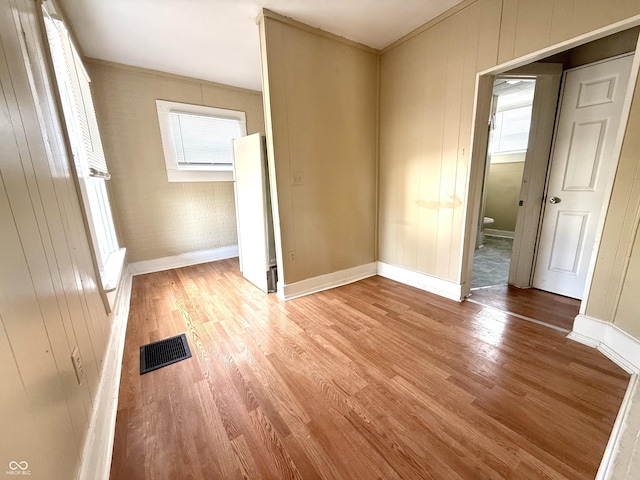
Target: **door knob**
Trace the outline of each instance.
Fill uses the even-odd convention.
[[[554,204],[560,203],[561,201],[562,200],[558,197],[554,196],[549,199],[549,203]]]

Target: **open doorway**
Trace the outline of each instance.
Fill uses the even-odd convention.
[[[509,284],[509,269],[521,193],[521,187],[530,129],[536,78],[524,77],[498,77],[494,82],[492,94],[492,110],[486,160],[475,253],[471,289]]]
[[[489,305],[511,313],[521,307],[525,313],[517,316],[528,317],[538,310],[540,318],[526,318],[552,323],[556,313],[565,309],[567,318],[561,329],[570,330],[576,315],[583,312],[588,293],[590,276],[593,272],[595,255],[583,262],[587,264],[586,281],[578,294],[563,296],[539,290],[554,290],[536,286],[536,270],[540,270],[539,255],[544,214],[557,206],[559,196],[563,207],[566,182],[562,181],[561,196],[551,189],[548,176],[554,173],[549,168],[555,123],[562,97],[559,93],[560,79],[563,73],[610,60],[636,50],[638,43],[638,26],[546,57],[538,56],[535,62],[513,68],[496,69],[479,77],[476,131],[474,137],[472,167],[472,203],[470,207],[471,236],[466,240],[465,249],[467,272],[462,274],[473,301]],[[491,118],[496,110],[494,89],[496,81],[515,76],[528,77],[536,79],[530,131],[523,169],[518,211],[507,281],[500,286],[476,290],[475,296],[471,290],[478,285],[474,271],[477,265],[475,253],[487,248],[487,239],[496,234],[506,236],[487,209],[489,189],[492,182],[490,175],[493,142],[493,135],[487,135],[485,118]],[[607,156],[614,173],[620,145],[618,144]],[[593,221],[598,231],[602,231],[607,205],[603,203],[600,217]],[[603,84],[598,77],[597,82],[588,79],[578,90],[586,92],[590,86]],[[598,249],[597,238],[583,248],[589,253]],[[613,184],[613,173],[604,187],[605,199]],[[566,229],[579,239],[579,227]],[[592,137],[587,135],[580,144],[585,146]],[[581,175],[588,173],[586,167],[576,170]],[[478,152],[489,152],[486,162],[483,153],[481,158]],[[614,91],[618,87],[608,89],[601,88],[605,93]],[[602,78],[607,79],[612,76],[608,70]],[[621,126],[627,122],[622,113]],[[554,263],[544,260],[545,266]]]

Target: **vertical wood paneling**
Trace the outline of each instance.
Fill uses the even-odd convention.
[[[527,1],[519,1],[514,48],[514,57],[518,57],[530,52],[541,49],[549,45],[549,39],[551,28],[555,0],[536,0],[535,2]]]
[[[640,2],[633,0],[604,1],[598,0],[540,0],[533,2],[529,0],[504,0],[504,4],[500,32],[500,47],[499,62],[502,63],[603,27],[640,13]]]
[[[635,239],[633,243],[631,256],[629,260],[628,268],[625,274],[623,287],[614,320],[614,324],[640,341],[640,318],[638,314],[638,306],[637,297],[640,290],[640,236],[638,233],[638,225],[636,222],[635,229]]]
[[[503,63],[513,58],[516,38],[516,29],[518,13],[519,0],[502,0],[502,8],[499,32],[499,40],[498,63]]]
[[[268,62],[264,72],[265,98],[270,154],[277,187],[278,207],[283,266],[278,275],[288,284],[372,262],[375,258],[377,90],[377,53],[362,48],[267,13],[262,20],[262,46]]]
[[[556,44],[566,39],[567,31],[570,26],[568,19],[572,18],[576,2],[575,0],[555,0],[553,7],[553,14],[551,22],[549,37],[549,44]]]
[[[476,75],[480,62],[484,69],[496,63],[501,5],[499,0],[480,0],[383,54],[381,64],[380,192],[380,261],[454,281],[458,280],[463,225],[465,212],[469,149]]]
[[[0,407],[3,424],[3,440],[0,452],[0,464],[7,465],[11,461],[27,461],[35,478],[68,479],[75,477],[91,413],[111,322],[100,297],[72,171],[61,135],[61,125],[53,105],[51,85],[44,63],[44,53],[39,21],[36,13],[37,3],[29,0],[0,0],[0,7],[0,99],[0,143],[4,149],[0,161],[0,220],[3,226],[0,249],[0,292],[1,348],[0,377],[3,386]],[[81,385],[77,384],[70,357],[71,351],[77,345],[81,353],[85,372]]]

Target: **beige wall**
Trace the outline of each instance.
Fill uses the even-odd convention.
[[[262,20],[261,30],[263,55],[263,78],[267,124],[267,137],[277,189],[280,234],[284,265],[279,275],[288,284],[375,261],[377,85],[378,55],[328,35],[266,16]]]
[[[382,261],[453,281],[459,281],[463,220],[467,205],[468,155],[476,73],[506,61],[640,13],[640,1],[601,2],[597,0],[546,0],[542,2],[523,0],[478,0],[457,11],[452,10],[383,51],[381,62],[380,123],[380,158],[379,257]]]
[[[121,240],[128,247],[128,261],[134,262],[237,244],[235,206],[232,182],[203,182],[169,183],[167,179],[155,101],[157,99],[238,110],[246,112],[248,134],[265,131],[261,93],[162,73],[98,61],[89,61],[88,65],[104,149],[112,176],[109,185]]]
[[[638,235],[636,229],[636,237],[633,246],[632,254],[628,266],[619,303],[614,320],[615,325],[640,340],[640,308],[638,304],[638,295],[640,292],[640,235]]]
[[[524,162],[495,163],[491,163],[485,189],[486,193],[484,215],[493,218],[495,222],[484,227],[493,229],[514,232],[518,210],[518,202],[520,198],[520,194],[522,178],[524,167]]]
[[[595,0],[503,0],[503,5],[498,63],[504,62],[581,35],[640,13],[640,3],[636,0],[615,0],[611,1]]]
[[[476,72],[494,66],[497,55],[501,0],[480,0],[383,53],[381,58],[380,137],[379,260],[384,262],[449,280],[458,282],[462,250],[462,230],[466,210],[468,162]]]
[[[70,164],[60,137],[60,122],[49,106],[51,90],[38,60],[43,54],[38,21],[35,15],[36,2],[28,0],[0,0],[0,143],[2,150],[0,161],[0,470],[4,473],[11,461],[28,462],[32,479],[67,480],[75,478],[94,403],[112,319],[108,317],[96,286],[97,282]],[[77,384],[70,353],[78,345],[85,371],[81,384]],[[25,64],[26,53],[19,44],[23,39],[28,46],[31,70]]]

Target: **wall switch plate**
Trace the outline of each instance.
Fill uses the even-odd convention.
[[[290,262],[294,262],[296,258],[296,256],[295,251],[290,251],[288,252],[289,260]]]
[[[77,345],[73,350],[71,356],[72,361],[76,375],[77,380],[80,385],[83,374],[83,370],[82,359],[80,355]]]

